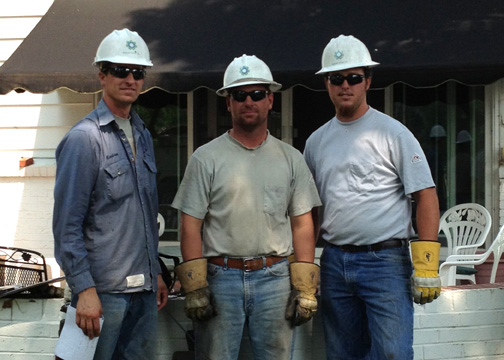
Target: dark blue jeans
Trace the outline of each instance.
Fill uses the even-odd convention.
[[[157,332],[157,304],[156,293],[151,291],[131,293],[112,293],[98,294],[102,305],[104,320],[97,346],[94,358],[96,360],[106,360],[110,359],[117,360],[148,360],[155,359],[156,354]],[[72,303],[75,307],[77,303],[77,295],[72,296]]]
[[[387,359],[408,360],[413,359],[413,305],[411,287],[412,266],[408,247],[365,252],[344,252],[335,246],[327,245],[324,249],[321,259],[321,307],[325,338],[327,359],[365,359],[374,360]]]

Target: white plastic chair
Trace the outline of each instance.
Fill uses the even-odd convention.
[[[504,225],[500,228],[499,232],[486,252],[477,254],[467,255],[450,255],[445,262],[441,264],[439,271],[443,287],[444,286],[451,286],[456,284],[456,266],[472,266],[482,264],[488,259],[489,255],[493,253],[493,263],[490,280],[490,283],[494,283],[500,259],[504,249]]]
[[[474,255],[479,247],[484,245],[492,224],[491,216],[487,209],[481,205],[474,203],[466,203],[457,205],[447,210],[442,216],[440,220],[439,233],[443,232],[447,239],[448,256],[447,260],[453,255]],[[455,280],[468,280],[474,284],[476,283],[474,267],[472,264],[464,264],[464,268],[459,267],[459,271],[451,270],[455,272]]]

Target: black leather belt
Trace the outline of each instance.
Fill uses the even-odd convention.
[[[337,245],[329,244],[345,252],[359,252],[380,251],[385,249],[396,248],[400,248],[404,246],[408,247],[408,240],[404,239],[391,239],[370,245]]]

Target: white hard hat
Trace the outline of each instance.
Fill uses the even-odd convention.
[[[216,91],[219,96],[227,96],[227,89],[240,86],[256,84],[264,84],[269,86],[269,88],[272,92],[277,91],[281,88],[282,85],[274,81],[269,67],[261,60],[254,55],[245,55],[245,54],[240,57],[236,57],[228,66],[224,74],[223,83],[223,87]]]
[[[148,48],[144,40],[139,35],[137,32],[125,28],[121,30],[115,30],[104,38],[98,47],[94,63],[96,65],[101,62],[108,62],[120,64],[128,64],[148,66],[153,66]]]
[[[351,35],[348,36],[340,35],[336,38],[331,39],[324,49],[322,57],[322,68],[315,74],[322,74],[335,71],[360,67],[373,67],[379,65],[379,63],[372,61],[370,54],[366,46],[358,39]]]

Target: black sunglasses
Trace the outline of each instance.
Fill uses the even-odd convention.
[[[263,99],[271,92],[268,90],[255,90],[250,92],[240,91],[242,90],[239,90],[235,91],[231,91],[230,94],[233,100],[237,101],[238,102],[244,102],[248,96],[255,102]]]
[[[338,85],[336,86],[342,85],[345,80],[347,81],[349,85],[354,85],[358,84],[362,82],[365,76],[364,75],[356,74],[351,74],[347,76],[345,76],[338,74],[333,74],[335,75],[330,75],[329,74],[328,79],[332,85]]]
[[[109,73],[113,76],[121,79],[126,78],[131,72],[132,74],[134,79],[137,80],[145,79],[146,73],[145,69],[137,68],[131,68],[120,66],[114,66],[103,70],[104,73]]]

